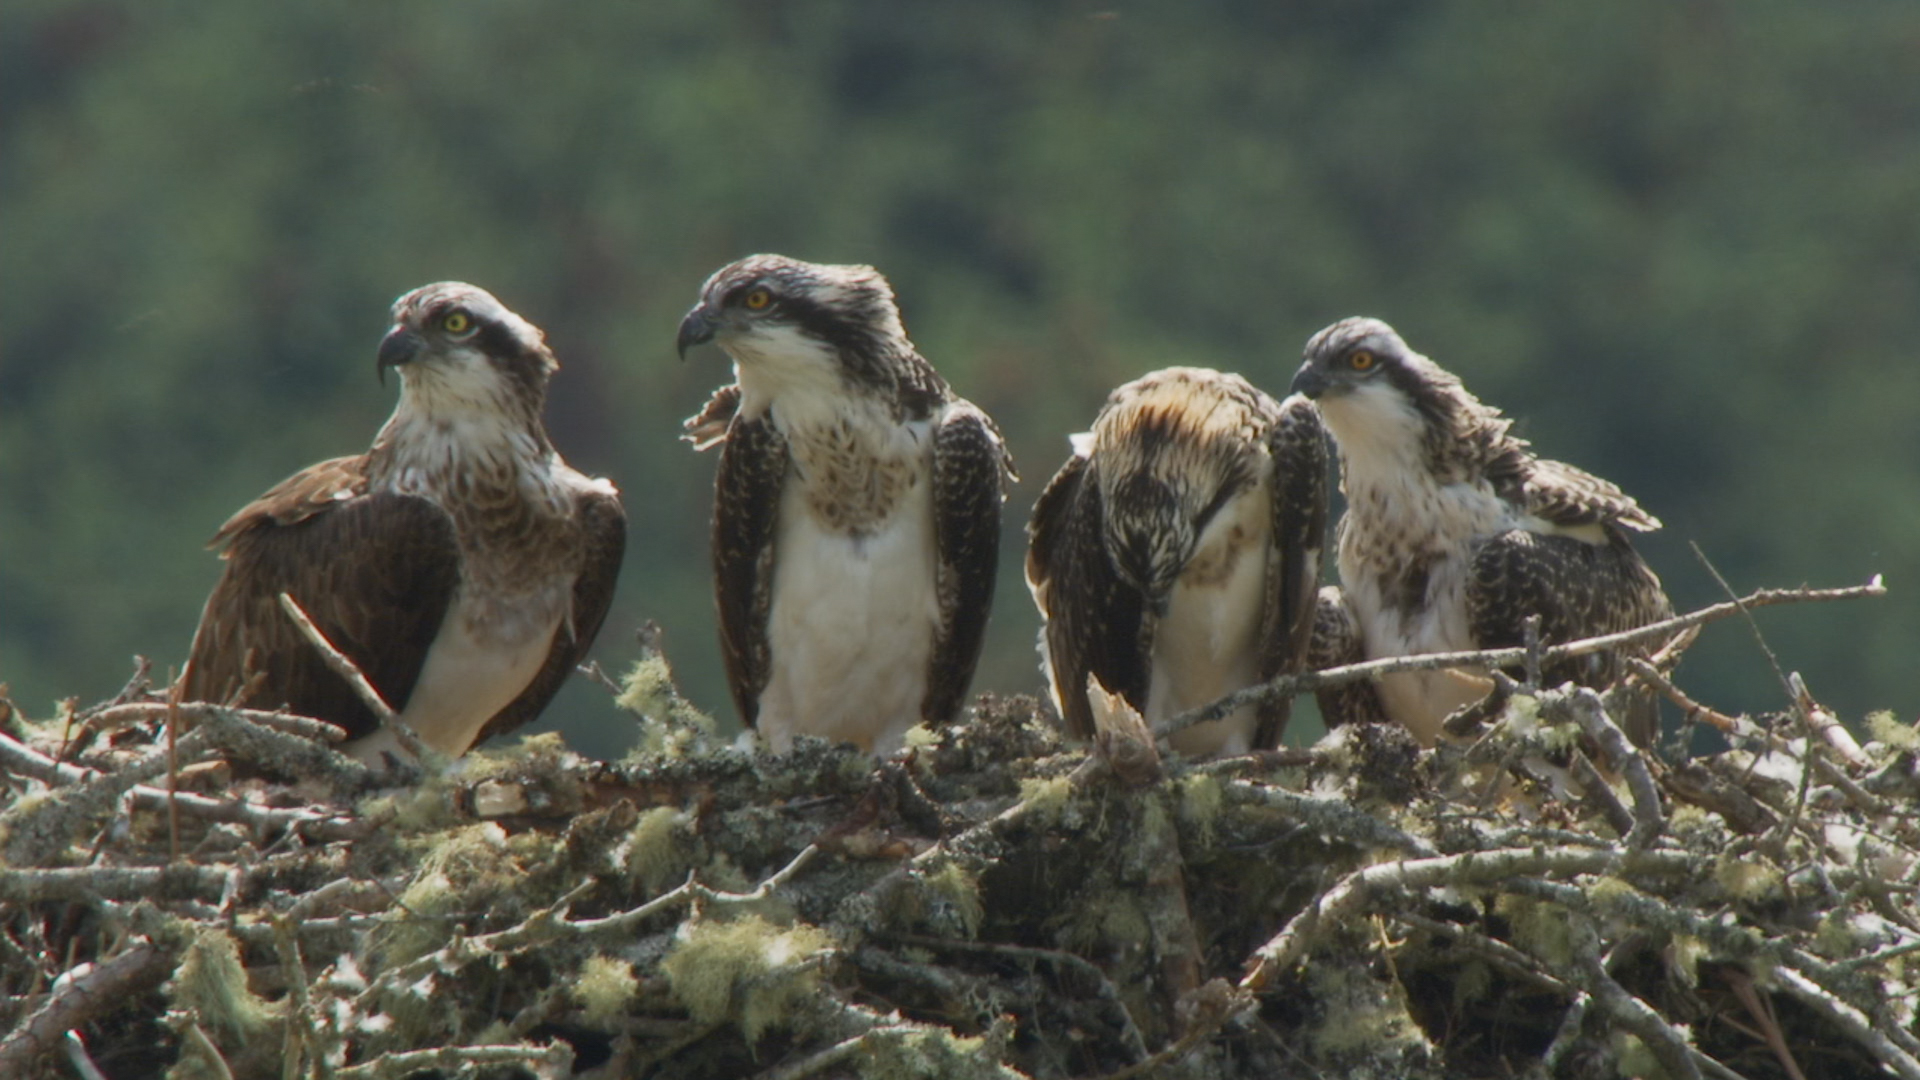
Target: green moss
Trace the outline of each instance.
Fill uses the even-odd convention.
[[[1317,1053],[1328,1057],[1359,1052],[1371,1059],[1381,1060],[1397,1046],[1406,1054],[1424,1054],[1429,1048],[1423,1033],[1406,1008],[1406,1002],[1398,986],[1367,977],[1365,964],[1309,964],[1305,967],[1310,991],[1325,1013],[1311,1037]]]
[[[1883,710],[1870,713],[1866,718],[1866,725],[1872,739],[1881,743],[1894,750],[1909,753],[1920,752],[1920,732],[1910,725],[1903,723],[1890,711]]]
[[[641,718],[641,738],[630,758],[652,756],[679,759],[704,753],[717,734],[717,725],[711,717],[691,705],[678,691],[669,662],[659,652],[652,652],[635,662],[622,682],[622,690],[615,700],[617,705]]]
[[[858,1069],[863,1080],[961,1080],[1013,1078],[1020,1076],[984,1054],[985,1039],[959,1036],[944,1028],[924,1028],[911,1030],[877,1033],[866,1040]]]
[[[468,784],[507,773],[532,761],[556,761],[570,753],[563,736],[557,732],[547,732],[522,737],[516,744],[499,748],[472,751],[460,759],[453,780],[460,784]]]
[[[427,774],[420,782],[405,789],[361,800],[357,808],[358,814],[363,817],[389,821],[397,832],[411,834],[432,832],[456,826],[461,821],[453,795],[455,787],[464,781],[455,779],[447,770]]]
[[[1691,987],[1698,987],[1698,963],[1711,954],[1704,940],[1687,935],[1676,935],[1671,939],[1669,951],[1670,955],[1670,967]]]
[[[1569,914],[1558,905],[1507,894],[1497,901],[1496,909],[1508,918],[1515,944],[1543,960],[1551,969],[1566,969],[1573,964],[1573,955]]]
[[[1780,883],[1780,873],[1762,860],[1747,855],[1729,854],[1715,860],[1713,870],[1715,880],[1734,899],[1751,902],[1762,899],[1776,891]]]
[[[904,736],[904,746],[909,749],[921,749],[939,745],[941,734],[922,722],[909,729]]]
[[[953,911],[966,937],[970,939],[975,936],[984,917],[984,909],[977,880],[958,862],[948,859],[938,869],[924,875],[922,879],[930,890]]]
[[[1667,1074],[1652,1051],[1637,1036],[1621,1031],[1615,1031],[1610,1038],[1615,1057],[1615,1068],[1619,1076],[1633,1080],[1665,1080]]]
[[[1451,993],[1453,1007],[1458,1011],[1487,997],[1492,985],[1492,972],[1488,965],[1478,960],[1463,963],[1455,975]]]
[[[1588,889],[1588,894],[1596,904],[1607,905],[1624,898],[1631,898],[1639,895],[1639,890],[1623,879],[1611,876],[1603,876],[1596,879]]]
[[[728,921],[701,919],[685,922],[678,932],[676,944],[660,964],[675,996],[696,1020],[709,1024],[732,1018],[751,1042],[768,1029],[784,1027],[794,1006],[818,991],[820,980],[816,958],[830,946],[826,933],[812,926],[777,927],[757,915],[748,915]]]
[[[641,814],[629,834],[626,849],[625,867],[649,893],[657,893],[684,876],[689,865],[688,854],[681,839],[688,817],[684,811],[674,807],[656,807]]]
[[[587,959],[570,990],[573,997],[581,1006],[586,1020],[593,1025],[608,1026],[623,1015],[637,994],[639,982],[629,963],[603,955],[595,955]]]
[[[193,1013],[207,1033],[228,1045],[239,1045],[265,1036],[283,1020],[284,1007],[255,995],[250,989],[237,942],[222,930],[206,929],[197,934],[187,948],[173,978],[165,990],[173,1008]]]
[[[1112,942],[1139,943],[1151,940],[1151,926],[1137,899],[1129,892],[1118,890],[1097,890],[1069,912],[1057,935],[1064,948],[1077,954],[1089,954]]]
[[[1213,774],[1195,772],[1183,777],[1178,785],[1180,820],[1194,832],[1203,844],[1210,844],[1214,838],[1218,821],[1224,805],[1224,789]]]
[[[1065,820],[1073,791],[1073,785],[1066,776],[1053,777],[1030,777],[1021,779],[1019,783],[1019,795],[1021,802],[1029,806],[1029,812],[1040,825],[1069,824]]]
[[[1517,693],[1511,696],[1502,717],[1502,721],[1518,736],[1532,735],[1539,726],[1539,704],[1537,698],[1531,695]]]
[[[516,888],[527,876],[513,856],[508,836],[498,824],[482,823],[449,830],[411,843],[427,850],[416,873],[383,926],[375,939],[388,963],[405,963],[445,945],[452,918],[505,895],[518,895]]]

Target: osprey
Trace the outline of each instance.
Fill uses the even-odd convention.
[[[288,592],[426,744],[450,755],[535,719],[583,657],[607,614],[624,549],[625,520],[614,485],[568,468],[550,443],[541,416],[549,377],[558,365],[539,331],[479,287],[440,282],[411,291],[394,302],[392,327],[379,346],[376,371],[400,370],[399,404],[366,453],[317,463],[280,483],[230,518],[213,538],[227,564],[204,609],[184,677],[186,698],[289,710],[333,722],[349,732],[348,751],[371,762],[399,744],[281,611],[277,596]]]
[[[1629,533],[1657,529],[1660,523],[1613,484],[1568,465],[1535,457],[1498,410],[1480,403],[1454,376],[1408,346],[1390,326],[1376,319],[1350,317],[1312,336],[1292,389],[1315,399],[1339,449],[1347,508],[1337,531],[1341,589],[1323,596],[1319,618],[1325,636],[1347,627],[1347,642],[1316,641],[1316,659],[1357,659],[1521,645],[1525,617],[1540,615],[1542,641],[1556,643],[1634,628],[1672,614],[1659,580],[1633,548]],[[1430,745],[1447,713],[1482,696],[1489,685],[1483,673],[1453,669],[1385,676],[1378,685],[1380,707]],[[1567,661],[1542,673],[1548,681],[1603,686],[1620,671],[1618,655],[1599,654]],[[1657,720],[1650,703],[1634,735],[1643,744],[1651,739]]]
[[[1178,366],[1150,374],[1113,391],[1089,432],[1072,437],[1073,453],[1036,503],[1029,526],[1028,583],[1044,621],[1039,648],[1055,704],[1071,734],[1091,738],[1094,726],[1087,696],[1090,675],[1139,710],[1150,726],[1251,685],[1299,670],[1309,638],[1327,520],[1327,440],[1314,405],[1297,395],[1279,403],[1237,375]],[[1283,700],[1174,733],[1170,745],[1188,755],[1232,754],[1278,745],[1290,708]]]
[[[711,545],[723,657],[738,713],[780,752],[802,733],[854,743],[874,753],[890,753],[916,723],[948,723],[959,713],[980,652],[995,581],[1001,499],[1013,467],[991,419],[953,391],[908,340],[889,283],[872,267],[819,265],[774,255],[755,255],[714,272],[678,329],[678,351],[715,339],[734,361],[735,377],[686,428],[697,449],[723,443],[716,479]]]

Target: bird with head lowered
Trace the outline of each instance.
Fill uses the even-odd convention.
[[[1152,727],[1248,686],[1297,671],[1304,658],[1314,607],[1327,521],[1327,440],[1314,406],[1299,396],[1278,402],[1235,374],[1177,366],[1152,373],[1115,389],[1088,433],[1073,436],[1073,452],[1036,504],[1029,524],[1028,585],[1044,619],[1040,649],[1056,707],[1071,733],[1084,739],[1095,734],[1088,679],[1127,700]],[[1284,697],[1170,735],[1173,748],[1194,756],[1241,753],[1276,746],[1288,719],[1289,703]]]

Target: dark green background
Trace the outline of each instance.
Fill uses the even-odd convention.
[[[1686,544],[1696,541],[1737,586],[1854,583],[1885,571],[1889,599],[1764,613],[1768,641],[1844,714],[1920,707],[1912,656],[1920,621],[1909,593],[1919,552],[1920,8],[1908,3],[1210,3],[1102,6],[995,3],[101,2],[13,0],[0,13],[0,677],[30,714],[116,690],[138,652],[177,665],[219,563],[200,546],[229,512],[308,461],[363,449],[392,404],[372,365],[393,296],[441,277],[478,282],[547,331],[563,362],[550,412],[557,443],[574,463],[620,483],[634,524],[629,564],[597,655],[623,669],[639,621],[658,618],[690,695],[725,715],[705,569],[710,459],[675,441],[679,424],[728,373],[717,351],[674,359],[674,325],[712,268],[755,250],[879,265],[896,283],[912,335],[958,389],[999,418],[1026,478],[1010,499],[1002,587],[977,689],[1036,689],[1035,617],[1020,580],[1020,525],[1039,490],[1112,385],[1171,362],[1218,365],[1282,392],[1309,333],[1346,314],[1378,314],[1521,423],[1540,450],[1616,480],[1668,525],[1642,545],[1683,607],[1720,598]],[[1681,670],[1683,684],[1726,710],[1773,709],[1783,699],[1747,628],[1714,627]],[[578,684],[554,713],[584,750],[617,752],[630,732],[592,687]]]

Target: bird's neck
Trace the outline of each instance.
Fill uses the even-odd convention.
[[[506,492],[523,490],[528,497],[540,497],[544,480],[553,470],[555,455],[535,403],[501,397],[482,401],[463,396],[406,392],[377,437],[369,454],[369,471],[374,484],[407,493],[435,493],[455,487]]]

